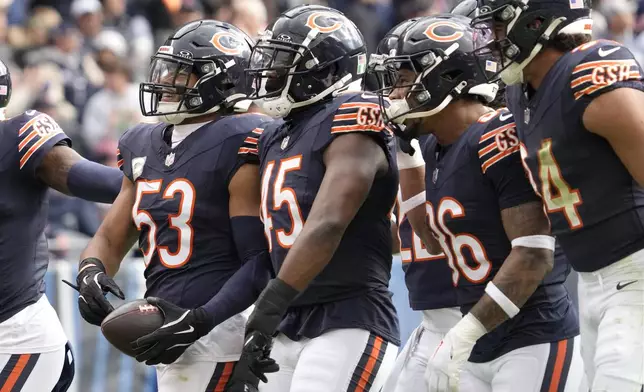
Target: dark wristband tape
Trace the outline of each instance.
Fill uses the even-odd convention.
[[[276,278],[270,281],[259,297],[255,304],[255,309],[249,319],[246,330],[246,334],[252,331],[257,331],[266,335],[272,335],[277,329],[290,305],[300,292],[298,291],[280,279]]]

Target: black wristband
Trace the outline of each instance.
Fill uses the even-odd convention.
[[[249,320],[247,327],[247,333],[251,331],[257,331],[267,335],[272,335],[278,327],[289,306],[299,293],[298,291],[280,279],[276,278],[270,281],[259,297],[255,304],[255,308]]]

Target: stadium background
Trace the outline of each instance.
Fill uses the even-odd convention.
[[[357,24],[364,35],[369,49],[373,49],[381,37],[395,24],[407,18],[446,12],[460,0],[330,0],[326,1],[266,0],[0,0],[0,57],[9,67],[14,85],[12,101],[7,110],[8,117],[29,109],[46,112],[56,119],[74,141],[74,148],[87,158],[114,166],[116,145],[119,137],[127,128],[142,120],[138,102],[138,83],[145,78],[150,56],[175,27],[196,19],[212,18],[233,23],[254,37],[281,11],[302,3],[326,4],[342,11]],[[61,279],[74,280],[79,253],[97,228],[107,207],[70,198],[52,191],[50,221],[47,229],[53,259],[47,276],[47,293],[58,312],[74,348],[76,359],[76,379],[70,391],[113,392],[156,392],[154,372],[111,348],[98,329],[83,322],[78,313],[74,291],[61,284]],[[632,50],[641,63],[644,56],[644,0],[593,0],[596,37],[620,41]],[[391,286],[401,321],[403,342],[421,318],[409,309],[400,259],[395,257]],[[142,262],[134,252],[125,262],[116,279],[129,299],[143,296]],[[575,276],[571,276],[569,286],[576,297]]]

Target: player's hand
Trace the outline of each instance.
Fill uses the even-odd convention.
[[[103,264],[98,258],[88,258],[80,262],[79,268],[79,272],[76,279],[77,286],[65,281],[63,281],[79,292],[78,303],[80,314],[88,323],[95,325],[100,326],[103,320],[114,308],[105,296],[109,292],[121,299],[126,299],[122,291],[112,278],[107,275]]]
[[[170,364],[176,361],[185,351],[191,345],[203,336],[209,333],[214,328],[210,324],[205,310],[201,308],[191,310],[181,308],[165,300],[155,297],[148,297],[146,301],[160,309],[164,316],[164,325],[155,331],[132,342],[132,346],[136,353],[136,361],[144,362],[148,365],[165,364]]]
[[[459,392],[460,374],[468,360],[472,350],[477,340],[487,332],[480,322],[472,314],[468,314],[448,332],[439,345],[430,359],[425,373],[425,377],[428,387],[428,392]]]
[[[265,383],[267,382],[266,374],[279,371],[279,366],[274,359],[270,358],[270,353],[272,346],[272,337],[261,333],[261,332],[254,331],[246,335],[245,342],[240,359],[236,366],[230,379],[229,386],[243,384],[257,388],[260,380]]]

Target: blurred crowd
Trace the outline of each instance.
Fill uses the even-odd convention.
[[[150,0],[0,0],[0,58],[9,66],[14,84],[13,97],[5,115],[11,116],[30,108],[48,113],[57,120],[73,140],[75,149],[87,158],[115,166],[115,150],[119,136],[132,125],[145,120],[140,113],[138,83],[145,79],[151,56],[172,30],[192,20],[212,18],[233,23],[253,37],[263,30],[269,21],[284,10],[303,3],[325,4],[340,10],[355,22],[363,33],[369,48],[373,49],[384,34],[398,22],[413,17],[449,11],[460,0]],[[644,63],[644,0],[593,0],[596,36],[623,42]],[[69,200],[55,193],[52,197],[52,228],[68,228],[91,236],[100,222],[100,210],[93,206]]]

